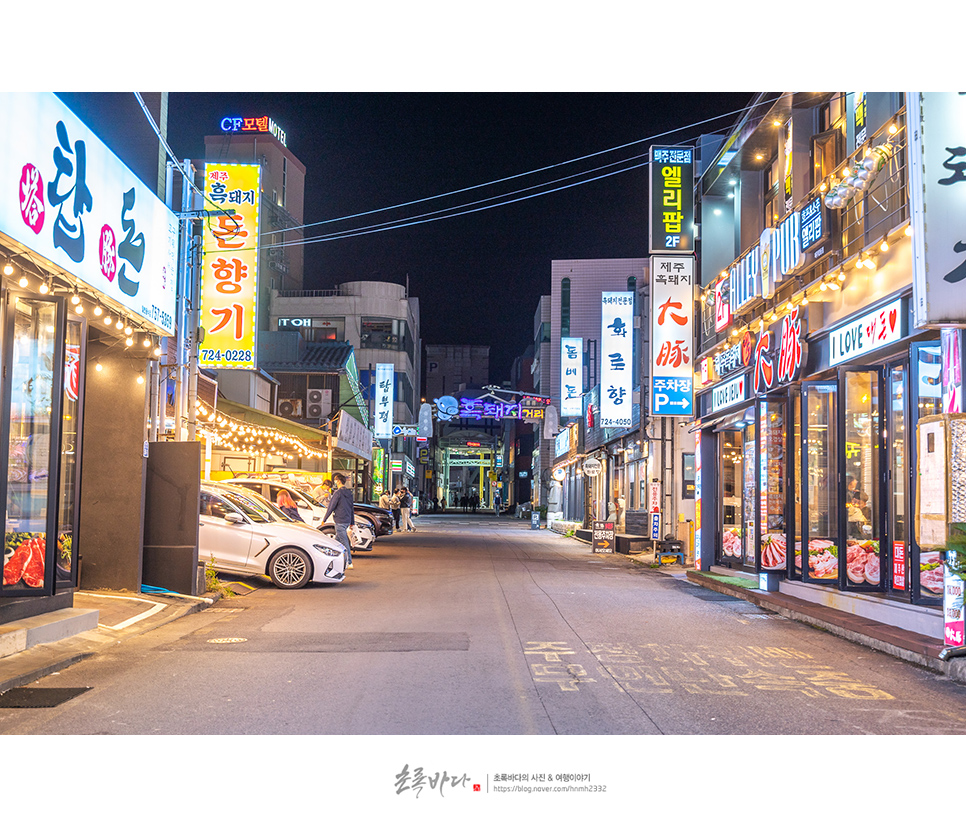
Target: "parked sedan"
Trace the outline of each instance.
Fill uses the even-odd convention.
[[[244,575],[267,575],[278,588],[292,589],[304,587],[309,581],[320,583],[336,583],[344,580],[347,555],[343,546],[332,538],[304,524],[283,520],[264,499],[241,488],[225,488],[213,483],[202,483],[199,528],[199,557],[205,562],[212,560],[216,569],[229,573]]]
[[[331,519],[323,524],[325,508],[310,494],[304,490],[291,484],[263,478],[253,479],[240,477],[218,482],[223,484],[243,486],[258,493],[273,505],[278,506],[278,493],[283,490],[287,491],[295,501],[300,515],[304,522],[332,536],[335,534],[335,526]],[[355,521],[350,533],[350,541],[354,551],[371,551],[376,537],[374,526],[366,515],[355,513]]]

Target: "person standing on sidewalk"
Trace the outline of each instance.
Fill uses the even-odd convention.
[[[353,495],[347,484],[347,476],[336,472],[333,476],[334,484],[336,488],[329,499],[327,508],[323,521],[323,525],[332,515],[335,527],[335,539],[346,548],[346,569],[353,567],[351,555],[351,545],[348,533],[349,528],[354,522],[354,504]]]
[[[400,530],[400,520],[401,516],[400,501],[401,489],[397,488],[392,495],[389,503],[393,518],[396,532]]]
[[[400,508],[401,522],[403,531],[411,531],[415,532],[416,529],[411,520],[412,500],[413,497],[408,488],[403,487],[400,497]]]

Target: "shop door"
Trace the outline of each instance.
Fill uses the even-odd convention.
[[[917,449],[915,441],[915,425],[922,418],[942,413],[942,371],[940,342],[913,343],[910,350],[909,397],[909,471],[915,476],[917,469]],[[939,551],[921,552],[915,539],[915,525],[908,522],[906,529],[908,575],[913,601],[940,606],[943,600],[943,569]],[[909,515],[914,519],[917,482],[913,476],[909,496]]]
[[[759,523],[761,531],[759,569],[787,572],[786,535],[788,513],[787,498],[787,431],[786,398],[766,397],[758,401],[758,425]]]
[[[910,586],[905,556],[909,551],[907,532],[910,521],[908,495],[909,473],[908,454],[909,440],[906,416],[909,401],[908,388],[908,363],[903,361],[889,366],[886,371],[887,400],[885,433],[887,462],[885,493],[888,503],[886,509],[886,538],[888,545],[885,562],[886,566],[885,587],[897,596],[910,599]]]
[[[841,587],[853,590],[881,590],[885,587],[886,550],[884,532],[885,461],[883,435],[884,388],[881,368],[855,368],[840,370],[839,377],[841,396],[839,406],[839,425],[843,427],[839,451],[840,478],[843,488],[840,521],[845,552],[843,561],[840,548],[840,569],[844,569]]]
[[[819,584],[837,584],[839,573],[838,541],[839,533],[838,438],[836,427],[838,388],[837,381],[825,382],[803,383],[801,393],[801,420],[804,448],[801,461],[803,550],[795,553],[795,565],[802,575],[802,581]]]
[[[719,445],[719,464],[721,496],[721,522],[718,527],[722,532],[722,540],[719,550],[719,562],[730,567],[740,567],[743,563],[743,536],[744,516],[742,502],[744,479],[744,448],[741,430],[726,430],[718,433]]]

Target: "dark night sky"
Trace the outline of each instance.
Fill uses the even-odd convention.
[[[433,196],[511,176],[636,142],[621,150],[528,177],[402,209],[306,230],[306,235],[343,230],[462,204],[647,153],[649,137],[726,113],[726,118],[655,140],[654,144],[681,142],[730,127],[752,93],[383,93],[173,93],[169,94],[168,142],[178,157],[202,158],[204,135],[217,133],[223,115],[269,115],[286,131],[288,146],[306,167],[305,223],[316,223]],[[328,288],[347,280],[410,281],[410,293],[419,299],[423,343],[491,344],[491,380],[507,380],[512,361],[532,340],[532,320],[540,295],[549,293],[551,260],[647,256],[647,168],[641,168],[555,193],[457,217],[342,240],[309,244],[305,248],[306,289]]]

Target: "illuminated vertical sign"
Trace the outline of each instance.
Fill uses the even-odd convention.
[[[784,171],[783,175],[784,207],[785,212],[790,212],[794,206],[793,193],[792,160],[793,156],[792,133],[792,121],[790,118],[784,128],[784,145],[783,149],[784,153]]]
[[[256,365],[256,335],[260,185],[260,166],[250,164],[206,163],[204,179],[205,206],[209,209],[222,209],[228,213],[208,218],[204,229],[200,304],[201,320],[204,335],[198,362],[202,367],[255,369]]]
[[[694,252],[694,149],[690,147],[665,147],[651,146],[650,151],[650,199],[649,250],[653,253],[664,252],[684,254]]]
[[[630,427],[632,423],[633,350],[634,292],[602,292],[600,400],[601,427]]]
[[[391,438],[393,434],[394,372],[394,365],[389,363],[378,363],[376,367],[373,416],[374,428],[373,434],[377,438]]]
[[[693,414],[693,316],[694,257],[680,257],[656,256],[651,258],[651,308],[650,312],[651,334],[651,414],[655,416],[688,416]]]
[[[694,495],[695,503],[695,537],[694,542],[695,570],[702,571],[701,546],[702,524],[702,480],[701,461],[702,457],[701,436],[701,430],[696,433],[695,446],[695,491]]]
[[[567,337],[561,339],[561,404],[560,417],[580,416],[582,412],[583,379],[582,354],[582,338]]]

